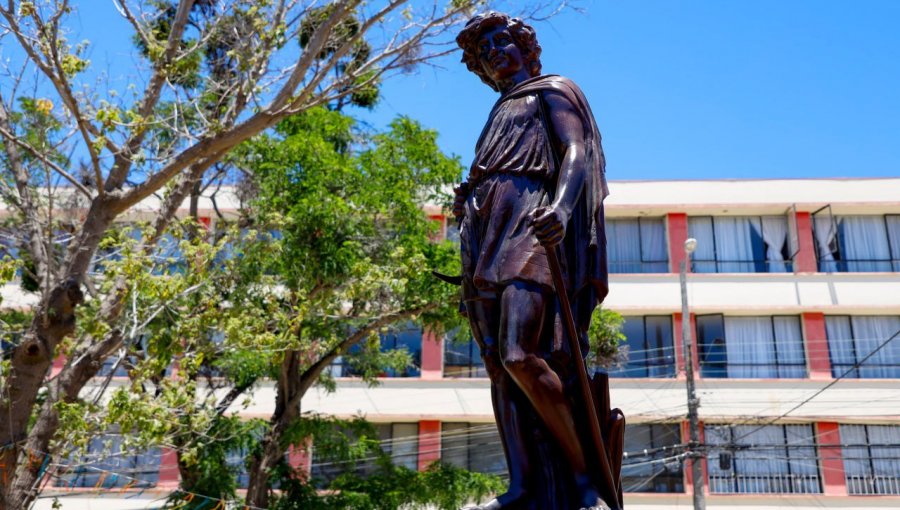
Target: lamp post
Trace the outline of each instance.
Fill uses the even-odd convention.
[[[694,510],[705,510],[704,480],[702,474],[701,460],[702,455],[697,452],[700,444],[699,435],[699,418],[698,414],[699,400],[696,396],[691,345],[692,343],[686,281],[687,265],[697,245],[696,239],[688,238],[684,244],[685,256],[680,265],[680,281],[682,312],[682,326],[683,354],[687,387],[689,430],[690,437],[688,448],[690,453],[693,488],[693,504]]]

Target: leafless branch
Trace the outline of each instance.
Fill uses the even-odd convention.
[[[145,90],[143,99],[137,110],[140,119],[150,118],[154,109],[158,103],[163,86],[166,82],[169,67],[175,57],[181,42],[188,19],[194,0],[180,0],[172,24],[167,44],[162,61],[155,66],[153,74]],[[107,191],[111,191],[121,186],[127,176],[132,164],[131,158],[137,151],[146,136],[147,130],[137,127],[126,142],[123,149],[115,156],[115,164],[109,174],[106,186]],[[152,40],[150,44],[156,44]]]
[[[64,178],[86,197],[92,199],[93,195],[81,182],[56,163],[50,159],[41,151],[37,149],[19,137],[16,137],[14,133],[7,131],[4,127],[0,127],[0,133],[4,138],[26,150],[48,167]]]

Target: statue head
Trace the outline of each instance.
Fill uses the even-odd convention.
[[[470,19],[455,40],[463,51],[462,62],[485,83],[497,92],[501,90],[490,68],[491,63],[484,44],[484,35],[504,31],[509,34],[513,43],[518,50],[518,55],[510,55],[511,59],[521,58],[521,63],[529,78],[540,75],[541,67],[540,56],[542,47],[538,44],[535,29],[518,18],[514,18],[502,13],[492,11],[483,14],[479,14]]]

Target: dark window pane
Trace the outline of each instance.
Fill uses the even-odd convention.
[[[639,317],[625,317],[622,331],[626,338],[621,347],[627,356],[627,361],[620,366],[610,367],[609,372],[611,377],[673,377],[675,373],[674,347],[672,333],[672,321],[670,316],[651,316]]]
[[[480,351],[474,339],[470,338],[465,342],[458,342],[453,340],[453,334],[447,334],[444,340],[444,377],[487,377]]]
[[[624,492],[661,492],[665,493],[684,492],[682,462],[674,458],[669,462],[653,462],[673,457],[673,449],[663,450],[662,447],[669,447],[681,444],[679,424],[628,424],[625,431],[625,451],[629,454],[623,465],[622,474],[622,483]],[[648,453],[644,454],[645,449]]]
[[[727,377],[727,356],[725,344],[724,318],[720,315],[712,315],[710,316],[698,316],[696,320],[698,339],[698,351],[701,376],[705,378],[722,378]]]

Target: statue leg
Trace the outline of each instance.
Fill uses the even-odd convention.
[[[503,366],[526,396],[565,455],[576,478],[580,507],[589,508],[596,506],[599,495],[588,474],[586,459],[576,428],[572,408],[561,379],[540,354],[541,341],[545,334],[553,299],[552,295],[537,285],[521,282],[514,282],[503,289],[501,297],[500,332],[499,337]]]
[[[482,294],[479,298],[466,300],[467,311],[473,336],[478,344],[491,382],[491,395],[494,414],[507,462],[510,479],[508,491],[480,508],[485,510],[516,509],[524,510],[529,508],[527,491],[530,468],[530,460],[525,445],[521,423],[520,413],[515,400],[522,401],[524,397],[502,364],[497,340],[499,329],[499,301],[495,295],[491,298]]]

